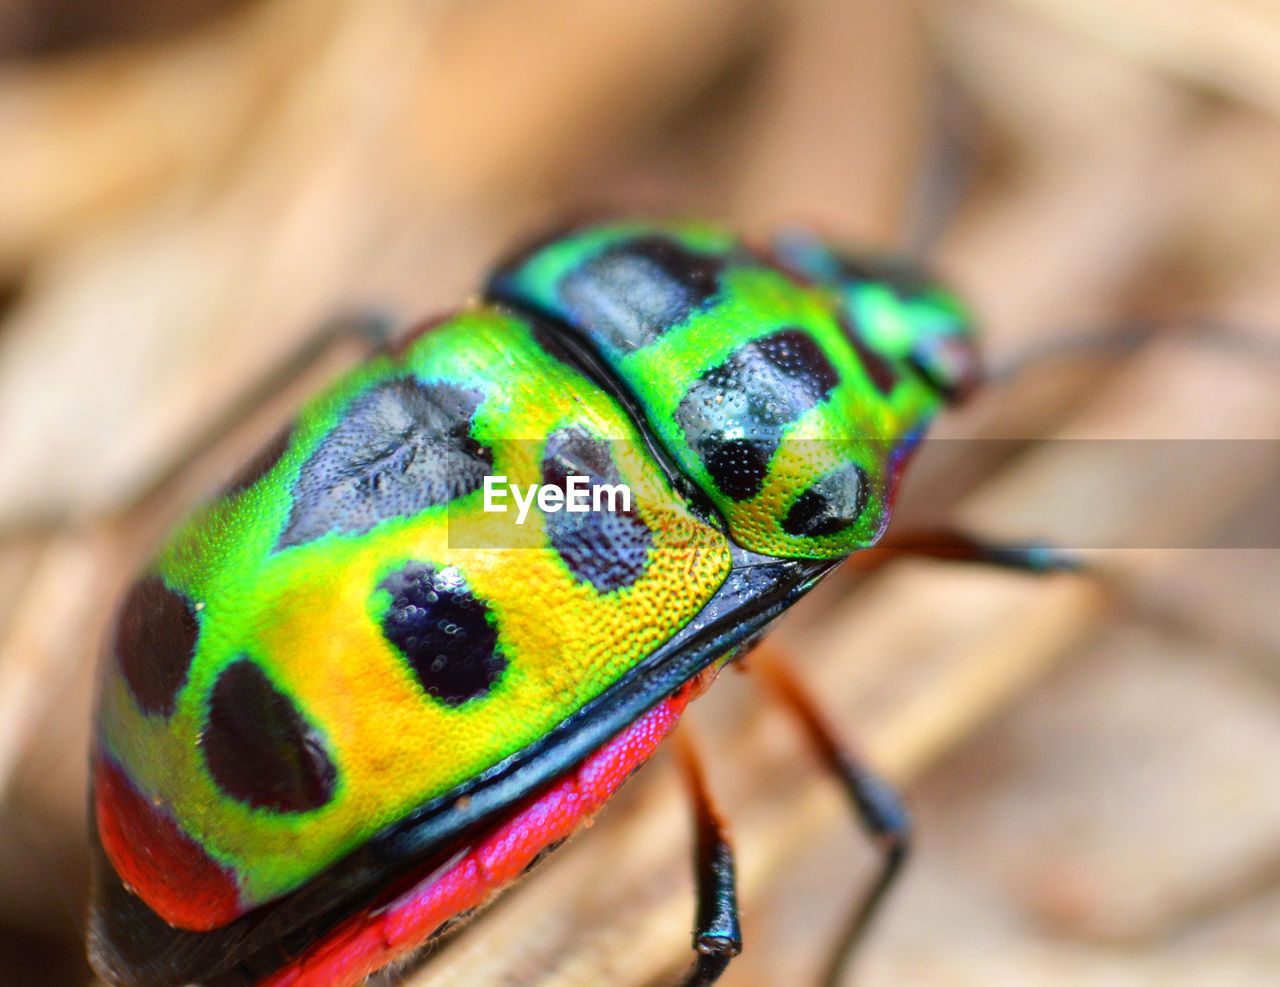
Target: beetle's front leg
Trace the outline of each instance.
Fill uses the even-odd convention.
[[[1064,571],[1077,571],[1083,566],[1080,558],[1069,550],[1041,541],[1015,542],[993,541],[952,528],[910,530],[897,534],[891,533],[878,545],[855,556],[863,562],[863,568],[876,568],[898,555],[912,555],[951,561],[974,562],[1013,570],[1040,573]]]
[[[732,960],[742,949],[733,848],[728,838],[726,827],[710,797],[697,753],[685,727],[677,736],[677,744],[695,814],[696,837],[695,875],[698,899],[693,939],[696,958],[692,967],[680,983],[680,987],[704,987],[717,981]]]
[[[830,987],[838,983],[856,948],[902,869],[910,847],[911,819],[901,799],[893,787],[861,761],[858,756],[843,744],[782,656],[767,645],[750,654],[750,667],[760,672],[770,689],[796,717],[804,729],[810,742],[830,770],[843,785],[861,821],[881,853],[880,869],[871,885],[855,903],[821,981]]]
[[[165,470],[152,481],[141,496],[140,512],[146,514],[154,510],[149,499],[199,461],[229,433],[267,405],[274,398],[301,380],[312,370],[320,365],[341,344],[354,344],[364,358],[389,346],[394,332],[394,319],[386,313],[358,308],[330,318],[273,366],[252,386],[219,414],[215,415],[206,426]]]

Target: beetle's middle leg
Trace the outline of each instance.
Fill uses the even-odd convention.
[[[695,814],[696,836],[695,874],[697,889],[697,909],[693,940],[696,957],[693,965],[680,983],[680,987],[705,987],[719,979],[732,959],[741,952],[742,942],[737,902],[736,873],[732,848],[725,826],[708,792],[703,771],[686,726],[676,734],[677,746]]]
[[[838,983],[855,950],[903,868],[910,847],[911,819],[898,793],[842,742],[782,656],[767,645],[750,654],[750,668],[761,673],[770,689],[796,717],[804,729],[810,742],[830,770],[843,785],[861,821],[881,854],[880,868],[873,882],[854,905],[820,982],[831,987]]]

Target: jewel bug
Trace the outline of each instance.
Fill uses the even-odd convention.
[[[877,544],[886,531],[901,474],[931,418],[974,388],[979,374],[972,320],[952,295],[914,268],[852,257],[801,231],[755,247],[710,224],[634,221],[581,225],[534,242],[499,263],[479,303],[410,331],[307,403],[287,430],[173,533],[122,601],[102,666],[93,751],[91,809],[96,867],[88,948],[97,971],[112,984],[351,984],[409,954],[489,899],[589,818],[674,727],[688,702],[792,604],[849,555]],[[857,940],[906,853],[907,818],[891,789],[840,748],[788,671],[769,671],[886,851],[880,875],[855,916],[847,941]],[[697,954],[686,984],[712,983],[740,948],[730,844],[692,766],[699,827]],[[629,489],[630,506],[581,516],[535,511],[526,542],[508,543],[480,522],[486,476],[566,490],[570,476]],[[1044,552],[963,544],[968,556],[1034,570],[1055,564]]]

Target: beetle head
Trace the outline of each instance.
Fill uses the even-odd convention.
[[[916,263],[904,258],[842,251],[808,229],[792,228],[776,236],[771,245],[773,256],[783,267],[839,294],[845,308],[850,330],[859,341],[890,360],[905,362],[949,402],[958,402],[968,396],[979,382],[981,373],[972,317],[961,300]]]

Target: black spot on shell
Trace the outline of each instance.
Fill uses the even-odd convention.
[[[787,427],[826,398],[839,382],[839,374],[821,348],[801,329],[784,329],[747,344],[692,384],[673,415],[720,492],[738,502],[760,493],[772,457]]]
[[[650,345],[718,292],[722,260],[715,256],[693,252],[667,237],[652,235],[638,237],[608,248],[562,277],[558,292],[568,311],[569,321],[592,337],[624,353]]]
[[[471,420],[484,394],[444,383],[424,384],[408,377],[383,382],[358,398],[303,465],[293,489],[294,506],[276,549],[298,545],[330,533],[362,534],[388,518],[409,516],[477,490],[492,467],[492,451],[479,445],[470,435]]]
[[[889,395],[899,380],[899,374],[888,360],[866,343],[856,327],[850,325],[842,315],[841,322],[846,334],[858,357],[861,364],[866,371],[877,391],[882,395]]]
[[[320,808],[333,797],[336,771],[319,733],[309,725],[289,697],[277,690],[260,668],[246,657],[229,664],[220,674],[210,696],[208,721],[200,743],[211,777],[228,796],[254,807],[286,812],[302,812]]]
[[[736,438],[707,441],[699,451],[704,465],[719,491],[734,501],[743,501],[755,496],[762,490],[764,481],[768,474],[768,466],[778,443],[776,439],[742,439]]]
[[[199,626],[194,608],[186,597],[170,588],[159,577],[149,576],[134,584],[123,603],[117,621],[114,648],[122,673],[139,706],[147,713],[169,716],[173,713],[178,693],[186,682],[198,640]]]
[[[594,437],[579,427],[570,427],[555,432],[547,440],[542,461],[542,475],[544,483],[565,490],[570,476],[587,476],[603,483],[620,484],[620,475],[614,462],[607,441]]]
[[[868,482],[866,474],[861,467],[853,463],[847,463],[826,474],[796,499],[780,525],[784,531],[794,536],[817,537],[836,534],[854,525],[863,513],[868,499]]]
[[[488,606],[469,592],[459,571],[453,567],[438,570],[424,563],[412,562],[383,580],[378,587],[391,595],[391,603],[381,619],[384,635],[402,655],[427,694],[447,705],[455,707],[487,694],[500,679],[507,665]]]
[[[601,511],[571,512],[565,508],[546,515],[546,526],[553,545],[575,578],[603,593],[616,591],[631,585],[640,577],[646,565],[653,534],[631,505],[625,510],[608,510],[609,500],[606,490],[601,493]],[[621,480],[607,443],[577,428],[568,428],[555,433],[548,439],[542,463],[542,483],[568,491],[569,476],[585,476],[589,479],[585,491],[580,492],[589,507],[593,505],[596,491],[606,485],[619,485]]]

